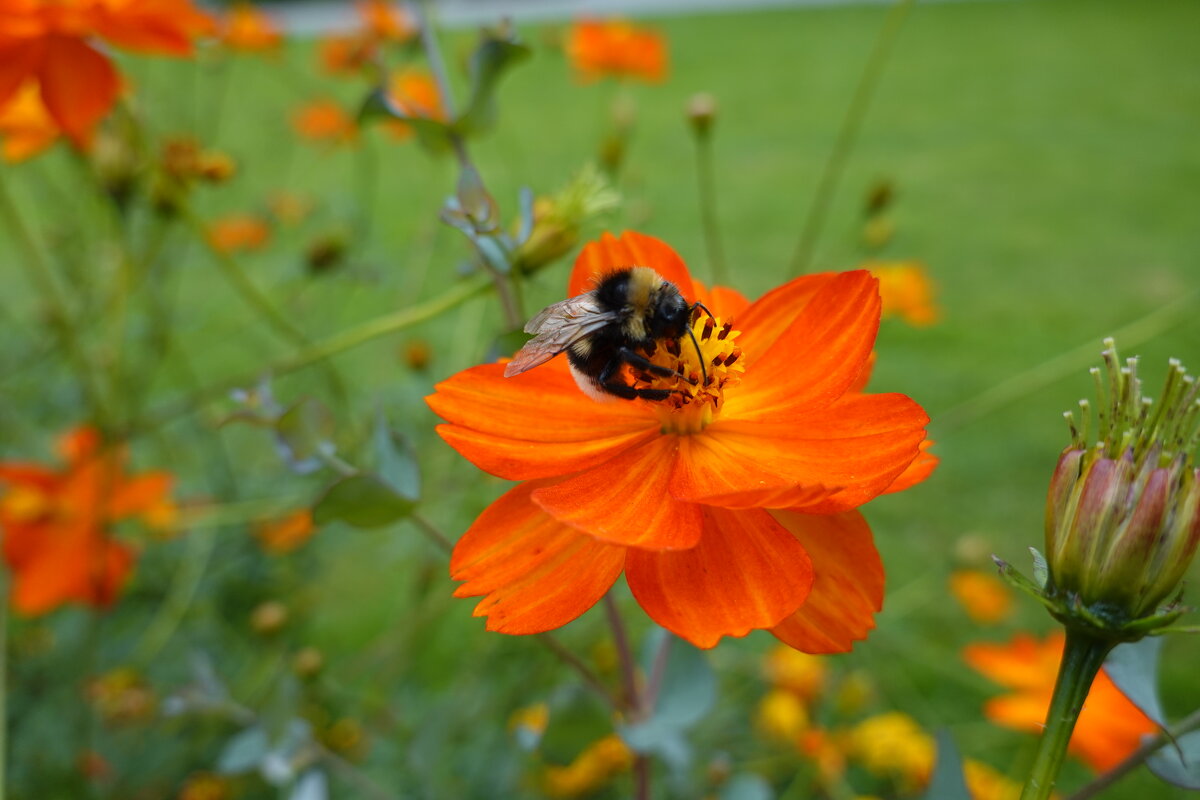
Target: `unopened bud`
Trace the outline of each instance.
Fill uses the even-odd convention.
[[[1093,372],[1102,391],[1098,441],[1088,446],[1089,405],[1080,403],[1084,413],[1082,429],[1069,414],[1073,443],[1060,457],[1048,491],[1046,518],[1046,556],[1050,574],[1049,593],[1086,607],[1092,616],[1118,626],[1156,614],[1160,605],[1173,594],[1200,544],[1200,475],[1195,466],[1197,385],[1176,362],[1157,404],[1143,398],[1134,358],[1122,368],[1110,339],[1106,341],[1107,384],[1099,372]]]
[[[687,119],[694,133],[702,137],[708,135],[716,118],[718,109],[715,96],[705,91],[694,95],[689,99],[687,107]]]
[[[250,621],[254,631],[262,635],[270,635],[278,632],[286,625],[289,615],[287,607],[279,601],[267,601],[259,605],[252,611]]]
[[[324,657],[319,649],[309,646],[298,651],[293,658],[292,665],[294,673],[302,679],[311,679],[321,672],[324,666]]]

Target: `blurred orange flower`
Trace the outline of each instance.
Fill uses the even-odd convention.
[[[933,298],[935,288],[923,264],[914,261],[886,262],[873,261],[862,265],[879,279],[881,295],[883,299],[883,317],[897,316],[914,327],[926,327],[940,320],[941,312]]]
[[[623,20],[581,20],[572,25],[565,43],[565,51],[572,65],[582,80],[590,81],[609,76],[619,78],[631,77],[654,82],[662,81],[665,77],[667,58],[665,40],[658,32],[637,27]]]
[[[1010,615],[1013,605],[1012,593],[1004,582],[993,573],[976,570],[957,570],[949,576],[950,591],[972,620],[979,623],[992,624],[1002,621]]]
[[[60,129],[43,104],[36,83],[26,82],[11,98],[6,105],[0,106],[0,136],[4,137],[2,153],[4,159],[11,163],[23,161],[50,147],[61,135]]]
[[[298,548],[310,539],[315,531],[310,509],[302,509],[281,518],[260,524],[256,529],[256,535],[263,549],[277,555],[285,554]]]
[[[883,571],[869,527],[855,509],[898,482],[917,459],[927,417],[917,404],[903,395],[861,393],[880,315],[876,280],[864,271],[803,276],[750,303],[732,288],[707,289],[692,279],[682,259],[665,242],[629,231],[588,244],[578,258],[567,289],[570,297],[586,292],[602,274],[640,264],[674,284],[689,302],[700,300],[717,316],[697,315],[693,328],[699,346],[660,347],[651,356],[697,382],[673,377],[667,400],[596,402],[579,390],[564,357],[506,379],[504,363],[475,366],[439,384],[426,402],[447,422],[438,432],[459,453],[490,474],[522,482],[487,508],[457,543],[450,567],[460,597],[483,596],[474,614],[487,617],[487,629],[521,635],[557,628],[578,617],[604,595],[622,571],[638,603],[660,625],[700,647],[765,628],[793,647],[810,652],[846,651],[871,629],[882,599]],[[703,350],[709,381],[702,386],[696,350]]]
[[[385,0],[359,0],[356,4],[359,15],[363,22],[366,33],[371,37],[396,42],[403,42],[412,39],[418,32],[417,21],[407,9]]]
[[[429,74],[421,71],[409,69],[394,73],[389,80],[388,89],[389,100],[400,112],[408,116],[442,121],[446,121],[446,113],[437,84]],[[411,125],[399,120],[389,120],[386,125],[389,132],[399,139],[405,139],[414,135]]]
[[[323,38],[318,45],[319,62],[323,70],[332,75],[356,75],[375,59],[377,48],[376,43],[372,38],[360,35],[335,35]]]
[[[125,475],[125,454],[122,448],[103,448],[97,430],[83,426],[60,439],[59,451],[66,464],[61,471],[39,465],[15,462],[0,463],[0,480],[9,486],[0,500],[0,525],[3,529],[3,556],[13,574],[12,603],[17,612],[30,615],[43,614],[71,601],[102,608],[112,604],[129,576],[135,557],[133,549],[110,536],[109,525],[125,518],[136,518],[153,527],[168,528],[173,522],[176,509],[168,497],[172,479],[169,473],[158,471],[129,476]]]
[[[238,3],[231,8],[220,22],[219,31],[220,39],[228,49],[250,52],[261,52],[272,51],[278,48],[282,41],[282,35],[277,26],[268,15],[248,3]]]
[[[292,125],[300,135],[310,140],[335,144],[348,144],[357,140],[358,131],[355,122],[336,101],[329,99],[321,99],[308,104],[299,109],[292,117]]]
[[[289,225],[299,224],[313,211],[313,201],[310,197],[281,190],[271,194],[266,201],[271,213],[278,222]]]
[[[256,215],[244,214],[234,214],[222,218],[212,223],[208,230],[208,241],[215,250],[226,254],[261,249],[267,242],[270,236],[270,228],[264,220]]]
[[[116,103],[121,83],[117,70],[98,46],[101,42],[128,50],[177,56],[190,56],[193,38],[211,31],[213,21],[186,0],[0,0],[0,107],[4,107],[27,83],[36,85],[46,112],[78,148],[88,146],[94,127]]]
[[[1065,639],[1063,632],[1056,632],[1039,641],[1027,633],[1019,633],[1007,644],[973,644],[964,649],[964,658],[969,665],[995,682],[1012,689],[1015,693],[994,698],[985,704],[984,713],[990,720],[1004,727],[1033,732],[1042,731],[1052,695]],[[1115,766],[1138,747],[1142,736],[1156,733],[1157,727],[1116,686],[1102,669],[1098,674],[1080,714],[1068,749],[1099,773]]]

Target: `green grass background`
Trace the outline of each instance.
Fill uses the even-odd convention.
[[[1092,391],[1086,368],[1098,360],[1101,338],[1200,288],[1200,50],[1200,6],[1187,0],[1143,2],[968,2],[919,5],[906,22],[870,109],[817,251],[817,269],[852,269],[862,258],[858,237],[862,196],[881,177],[897,185],[896,236],[884,256],[924,260],[938,285],[943,321],[925,330],[885,321],[872,389],[907,392],[927,408],[942,467],[925,485],[866,508],[888,571],[888,595],[875,633],[838,664],[872,673],[884,707],[907,711],[930,729],[948,727],[964,752],[1020,777],[1032,755],[1031,739],[986,724],[980,705],[999,690],[968,671],[958,654],[965,644],[1053,626],[1030,602],[1000,628],[979,629],[947,598],[946,577],[968,552],[994,552],[1025,568],[1027,546],[1041,546],[1044,490],[1067,433],[1059,414]],[[154,669],[165,685],[182,674],[190,651],[223,652],[235,686],[269,684],[289,646],[312,643],[328,655],[321,695],[373,731],[365,769],[407,797],[519,796],[529,762],[502,728],[513,708],[546,698],[573,709],[572,677],[533,642],[484,633],[467,600],[453,600],[441,557],[408,525],[384,531],[324,530],[305,555],[282,566],[256,557],[241,528],[208,532],[213,549],[198,599]],[[454,282],[469,250],[458,233],[438,223],[436,209],[453,184],[452,164],[372,133],[358,150],[330,152],[296,141],[286,120],[301,102],[326,93],[355,104],[363,88],[316,77],[313,48],[297,41],[275,62],[248,58],[217,66],[129,60],[138,96],[160,134],[192,130],[232,152],[243,168],[232,186],[202,193],[201,215],[262,209],[267,193],[284,188],[317,196],[315,219],[300,231],[280,230],[269,250],[241,259],[254,280],[315,339],[433,295]],[[621,184],[626,203],[608,227],[633,227],[671,242],[701,277],[708,275],[695,197],[694,155],[682,112],[692,92],[712,91],[721,106],[714,141],[719,214],[734,284],[752,297],[783,281],[818,175],[887,10],[873,5],[670,17],[654,21],[671,42],[671,76],[663,86],[628,86],[638,117]],[[425,477],[426,514],[455,536],[504,488],[460,460],[432,434],[433,416],[420,400],[434,381],[483,359],[501,322],[489,295],[421,328],[337,356],[352,402],[337,406],[340,445],[353,454],[379,407],[416,443]],[[510,218],[521,186],[551,192],[592,156],[607,125],[614,86],[578,86],[541,27],[527,27],[535,56],[504,80],[499,130],[471,147],[484,177]],[[202,384],[253,370],[289,351],[230,294],[207,254],[176,230],[167,247],[177,346]],[[79,418],[79,399],[63,367],[48,361],[39,308],[15,270],[15,250],[6,245],[0,264],[6,275],[0,454],[45,454],[49,435]],[[260,430],[211,426],[230,405],[218,402],[134,445],[139,463],[173,465],[184,497],[213,492],[213,436],[230,452],[238,496],[312,498],[318,482],[286,476]],[[76,190],[80,170],[64,154],[6,170],[5,180],[61,267],[87,285],[106,285],[116,272],[100,207]],[[795,762],[748,736],[748,718],[763,686],[757,670],[770,637],[756,634],[713,651],[723,690],[719,708],[696,732],[699,753],[724,752],[786,784]],[[1139,356],[1152,395],[1171,355],[1200,368],[1200,318],[1188,310],[1122,352]],[[284,643],[230,645],[228,633],[256,601],[282,588],[302,622]],[[1176,638],[1167,643],[1164,691],[1171,714],[1179,717],[1200,703],[1195,671],[1200,643]],[[315,279],[302,271],[302,247],[321,230],[348,230],[356,237],[349,267]],[[151,599],[171,585],[192,544],[182,540],[142,564],[134,598]],[[552,719],[548,755],[566,759],[604,726],[602,713]],[[174,356],[141,391],[151,408],[187,392],[190,379]],[[114,644],[101,649],[97,664],[119,663],[142,620],[117,615],[102,623]],[[527,312],[561,297],[568,264],[547,270],[527,287]],[[594,611],[562,632],[564,641],[583,650],[606,633]],[[327,395],[319,370],[278,380],[279,396]],[[1143,774],[1127,778],[1108,797],[1179,796]],[[433,362],[423,374],[407,370],[398,352],[415,337],[433,343]],[[445,39],[452,68],[466,58],[473,36],[458,31]],[[1093,355],[1064,359],[1045,381],[1028,380],[1029,371],[1082,347]],[[1071,765],[1064,786],[1079,785],[1087,774]],[[988,402],[990,390],[1016,386],[1000,403]],[[16,768],[31,781],[47,779],[36,767]],[[647,627],[627,601],[635,633]],[[69,611],[55,626],[85,624]],[[204,753],[193,753],[187,769],[204,767]],[[119,735],[105,746],[125,754]]]

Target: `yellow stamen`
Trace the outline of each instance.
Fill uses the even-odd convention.
[[[675,373],[668,378],[638,371],[634,375],[636,388],[663,389],[672,392],[667,398],[655,404],[665,432],[683,434],[697,433],[716,418],[722,404],[725,390],[739,382],[745,368],[745,358],[736,343],[738,333],[731,324],[696,310],[691,324],[696,343],[687,334],[675,341],[668,340],[644,353],[653,364],[666,367]]]

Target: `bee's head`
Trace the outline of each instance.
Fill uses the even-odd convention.
[[[648,326],[650,339],[671,338],[678,339],[687,330],[692,312],[692,307],[682,296],[674,284],[664,283],[656,295]]]

